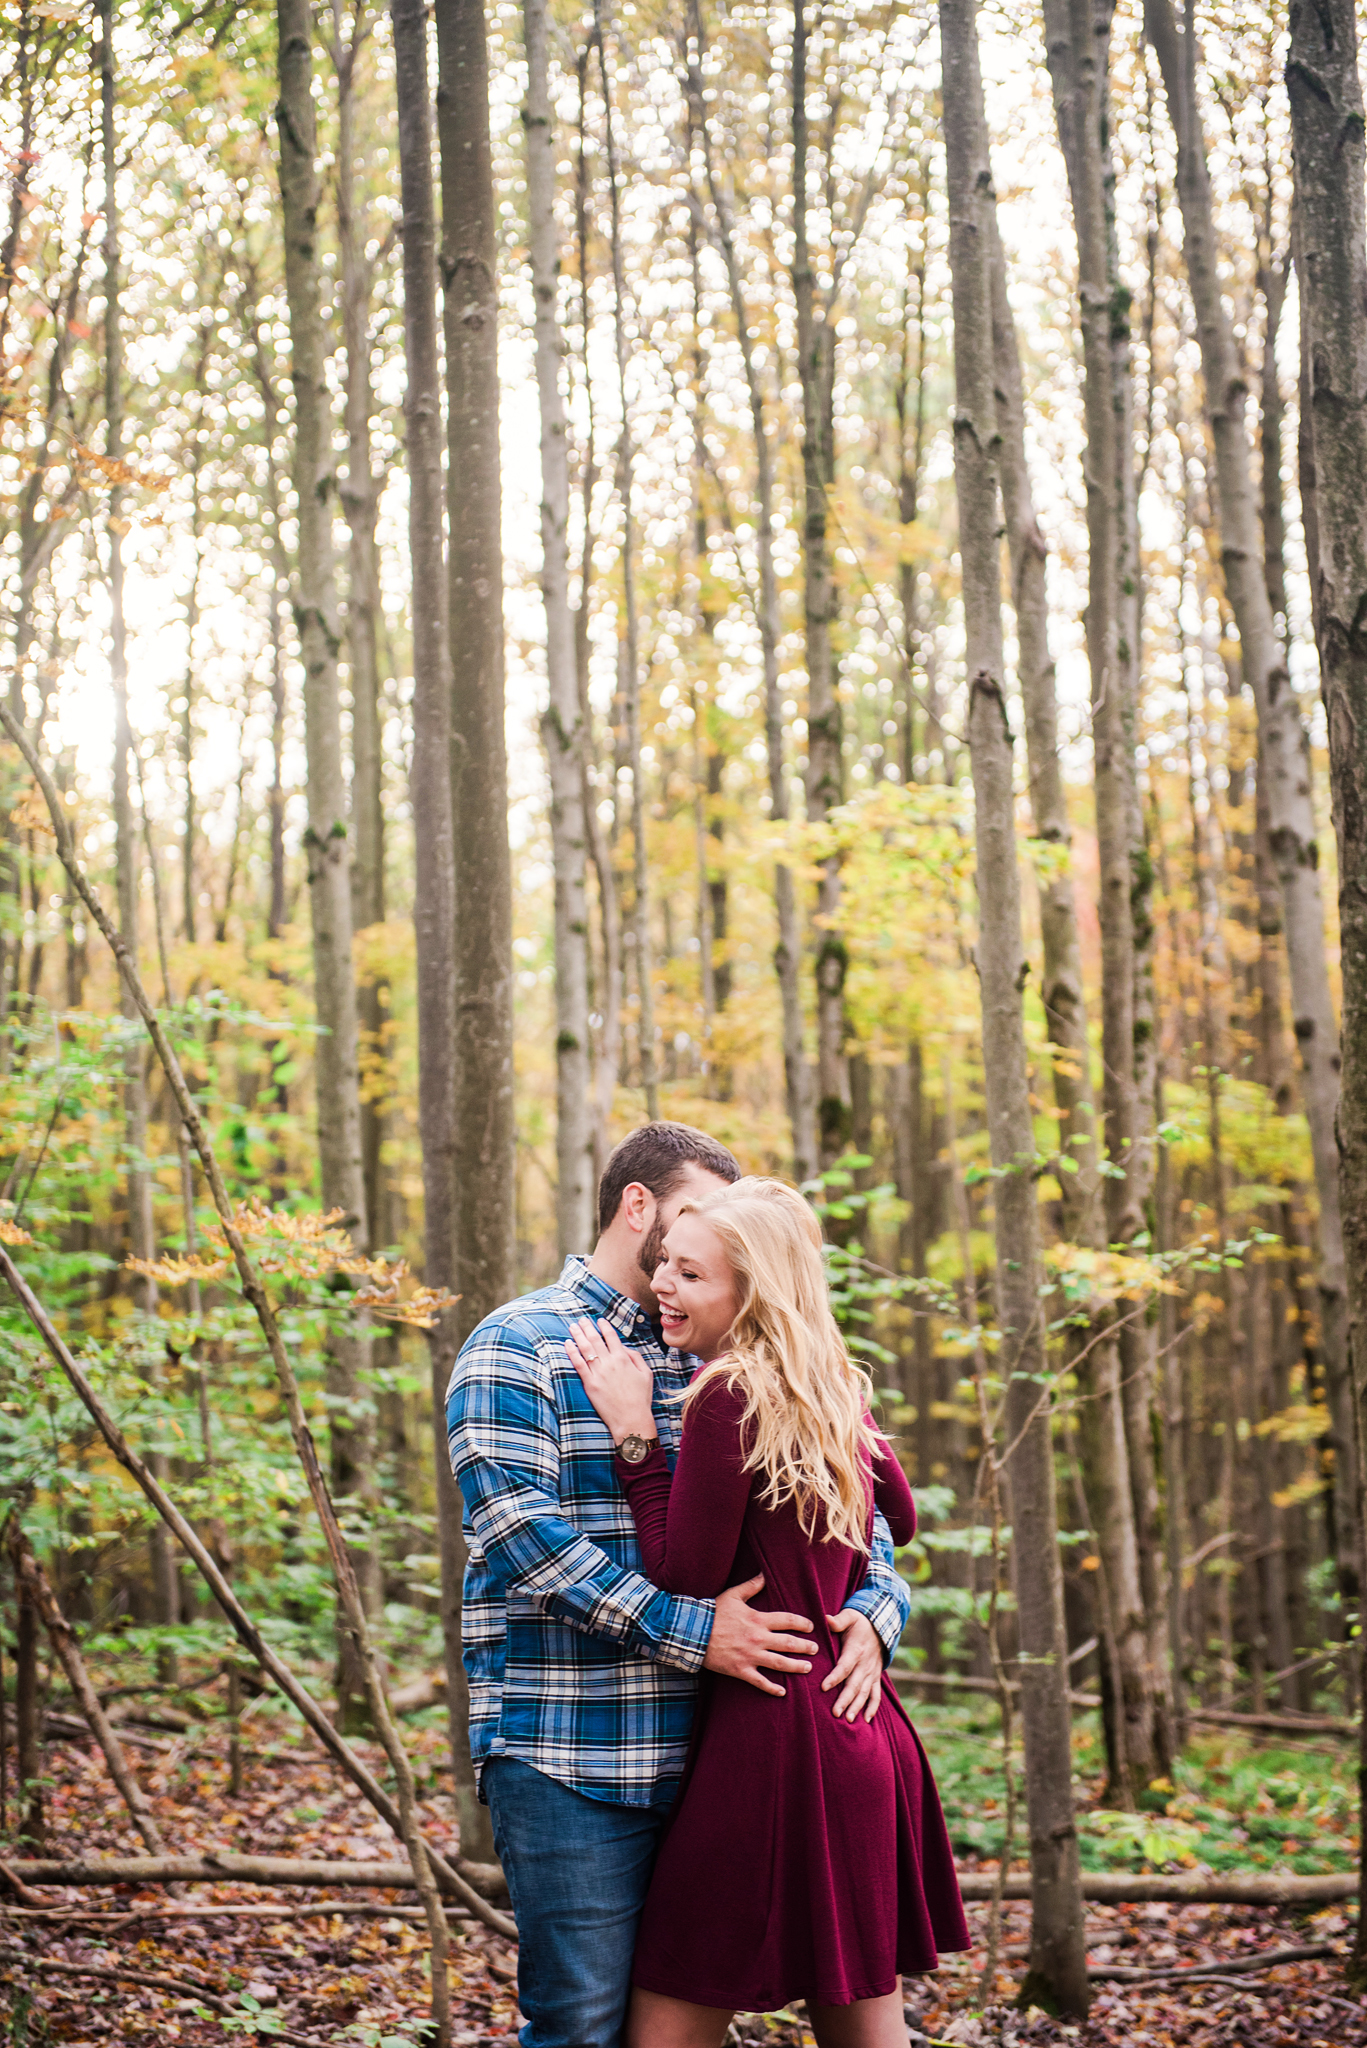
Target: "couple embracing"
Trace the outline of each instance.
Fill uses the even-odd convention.
[[[734,2013],[805,2003],[820,2048],[905,2048],[900,1979],[969,1944],[939,1799],[922,1747],[884,1674],[909,1608],[892,1552],[915,1533],[915,1505],[899,1464],[869,1419],[867,1378],[851,1361],[827,1304],[817,1223],[801,1197],[778,1181],[743,1178],[731,1154],[700,1130],[658,1121],[633,1132],[610,1156],[599,1190],[599,1238],[591,1258],[570,1257],[557,1283],[496,1311],[467,1340],[450,1383],[447,1420],[452,1464],[464,1496],[470,1554],[463,1610],[473,1756],[518,1923],[523,2048],[682,2048],[720,2048]]]

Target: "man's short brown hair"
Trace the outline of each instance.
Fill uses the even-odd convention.
[[[598,1187],[598,1227],[601,1235],[618,1214],[625,1188],[632,1183],[643,1185],[659,1200],[675,1190],[690,1163],[730,1184],[741,1178],[741,1168],[730,1151],[702,1130],[680,1123],[658,1120],[639,1127],[620,1142],[609,1157]]]

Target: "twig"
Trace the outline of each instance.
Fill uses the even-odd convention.
[[[1254,1956],[1229,1959],[1204,1965],[1151,1969],[1139,1967],[1102,1965],[1088,1970],[1088,1977],[1093,1982],[1110,1981],[1127,1983],[1219,1981],[1237,1975],[1256,1973],[1293,1962],[1334,1955],[1338,1951],[1332,1941],[1273,1950]]]
[[[103,1753],[112,1778],[150,1854],[165,1854],[165,1846],[149,1803],[128,1765],[118,1738],[95,1692],[71,1629],[51,1587],[17,1519],[11,1515],[7,1545],[16,1579],[27,1587],[89,1727]]]

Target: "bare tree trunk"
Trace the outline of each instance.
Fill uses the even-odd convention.
[[[756,463],[755,520],[759,578],[757,613],[764,687],[764,721],[771,817],[785,823],[790,815],[779,670],[780,610],[773,541],[775,479],[773,450],[742,281],[730,207],[717,169],[707,124],[702,75],[703,29],[700,7],[693,5],[691,25],[695,51],[690,52],[687,80],[695,128],[702,141],[711,204],[714,239],[723,259],[745,377]],[[801,1183],[812,1179],[818,1167],[809,1069],[805,1053],[801,982],[801,942],[792,870],[782,862],[775,868],[775,906],[778,935],[774,958],[782,1006],[785,1085],[795,1178]]]
[[[1367,250],[1364,223],[1364,115],[1353,0],[1293,0],[1287,78],[1291,107],[1299,236],[1301,315],[1308,342],[1310,422],[1315,468],[1318,557],[1316,626],[1327,720],[1338,859],[1343,1001],[1343,1071],[1336,1123],[1346,1261],[1348,1358],[1358,1415],[1360,1541],[1365,1517],[1361,1454],[1367,1394],[1367,648],[1361,627],[1367,600],[1367,317]],[[1367,1980],[1367,1921],[1360,1923],[1348,1976],[1360,1989]],[[1360,1783],[1367,1787],[1367,1723],[1364,1719]]]
[[[441,160],[445,350],[448,408],[449,633],[452,661],[453,816],[456,890],[456,1289],[461,1296],[454,1318],[457,1343],[514,1291],[514,1173],[511,859],[507,831],[507,770],[505,746],[496,263],[488,94],[488,58],[483,0],[438,0],[436,16],[439,63],[437,113]],[[485,1808],[468,1817],[484,1827],[483,1838],[464,1844],[467,1856],[493,1852]]]
[[[451,772],[451,688],[443,518],[442,419],[436,297],[436,227],[424,0],[393,0],[391,11],[395,53],[401,187],[407,387],[406,401],[414,669],[412,785],[416,869],[424,880],[414,899],[418,986],[419,1117],[422,1140],[426,1284],[451,1289],[456,1276],[456,962],[456,891]],[[491,1855],[490,1828],[477,1799],[469,1747],[469,1694],[462,1656],[461,1615],[466,1549],[462,1527],[463,1505],[451,1468],[445,1425],[446,1393],[459,1342],[454,1312],[447,1312],[431,1335],[430,1358],[440,1569],[440,1604],[453,1775],[464,1855]]]
[[[316,119],[312,92],[312,23],[306,0],[278,0],[280,91],[278,126],[295,420],[294,474],[298,531],[294,609],[303,663],[309,820],[307,832],[316,1011],[321,1029],[315,1052],[318,1137],[323,1209],[339,1209],[356,1241],[366,1243],[368,1230],[360,1119],[357,1015],[352,960],[353,934],[330,526],[335,497],[317,243]],[[328,1367],[332,1484],[338,1497],[367,1497],[374,1485],[373,1430],[363,1376],[369,1349],[360,1335],[335,1333],[330,1341]],[[341,1726],[357,1726],[364,1714],[364,1677],[351,1631],[339,1625],[337,1687]]]
[[[1170,0],[1145,0],[1145,28],[1158,56],[1177,145],[1177,186],[1183,222],[1183,251],[1201,350],[1205,400],[1218,480],[1221,559],[1225,585],[1238,629],[1242,670],[1256,701],[1274,858],[1281,888],[1296,1040],[1301,1052],[1301,1090],[1310,1130],[1319,1202],[1323,1341],[1330,1405],[1346,1415],[1347,1361],[1346,1284],[1335,1118],[1339,1092],[1339,1038],[1329,983],[1308,742],[1273,616],[1245,419],[1247,385],[1223,295],[1204,133],[1196,96],[1196,40],[1190,10],[1180,33]],[[1360,1546],[1347,1541],[1339,1554],[1340,1587],[1347,1602],[1357,1600],[1361,1574]],[[1355,1452],[1350,1435],[1339,1453],[1351,1467]]]
[[[133,743],[128,708],[128,679],[124,591],[122,491],[114,469],[110,486],[107,532],[111,681],[115,703],[115,751],[113,781],[119,926],[130,949],[136,954],[140,860],[129,763]],[[101,0],[101,131],[105,181],[105,356],[106,458],[111,465],[122,464],[124,415],[121,275],[115,126],[116,78],[112,34],[112,0]],[[141,1042],[131,1036],[124,1059],[124,1099],[129,1251],[134,1258],[148,1262],[154,1255],[153,1183],[147,1157],[148,1105]],[[158,1621],[172,1627],[179,1622],[178,1587],[166,1531],[158,1523],[148,1538]],[[134,1284],[139,1305],[148,1316],[156,1310],[156,1282],[142,1277]],[[173,1653],[163,1648],[158,1658],[159,1673],[165,1681],[173,1677]],[[126,992],[121,990],[121,1011],[126,1019],[135,1015]],[[165,1477],[165,1459],[158,1454],[158,1477]]]
[[[356,71],[368,26],[363,10],[355,17],[350,41],[344,40],[340,4],[332,0],[332,57],[338,80],[336,183],[345,375],[346,473],[338,494],[350,535],[346,628],[352,719],[352,841],[349,879],[354,932],[383,922],[385,915],[383,754],[380,712],[380,633],[382,614],[376,529],[383,476],[375,474],[372,445],[371,308],[376,261],[367,255],[355,197]],[[367,1087],[359,1103],[368,1249],[375,1252],[393,1236],[380,1157],[386,1119],[382,1101]],[[381,982],[368,977],[356,992],[360,1044],[371,1062],[383,1061],[389,993]],[[366,1566],[365,1593],[373,1613],[379,1594],[378,1556]]]
[[[1022,942],[1010,731],[1006,713],[1000,591],[997,426],[993,384],[991,253],[993,196],[977,45],[976,0],[942,0],[939,9],[949,201],[955,368],[954,446],[970,703],[969,730],[975,798],[979,924],[978,959],[987,1110],[994,1178],[1000,1368],[1006,1380],[1004,1467],[1011,1503],[1013,1573],[1018,1607],[1033,1909],[1029,1966],[1020,1997],[1069,2014],[1086,2014],[1089,2002],[1077,1840],[1073,1813],[1066,1643],[1043,1328],[1039,1298],[1038,1221],[1033,1171],[1034,1146],[1022,998],[1026,967]]]
[[[19,1847],[40,1851],[46,1838],[46,1798],[43,1784],[44,1764],[41,1734],[42,1711],[39,1693],[38,1656],[40,1623],[34,1592],[20,1580],[16,1584],[16,1628],[15,1691],[17,1799],[19,1816]]]
[[[533,283],[537,381],[541,416],[541,531],[543,555],[541,582],[546,621],[548,700],[540,725],[549,763],[555,892],[557,1115],[557,1222],[560,1254],[587,1250],[594,1236],[593,1116],[588,983],[588,921],[581,715],[569,590],[569,471],[567,422],[560,380],[562,348],[558,312],[558,257],[555,218],[555,129],[551,105],[545,0],[523,0],[528,79],[525,123],[530,257]]]
[[[638,1034],[640,1067],[647,1117],[653,1121],[660,1115],[655,1037],[652,941],[649,910],[649,873],[641,728],[641,679],[636,569],[633,442],[627,388],[626,290],[621,237],[620,186],[602,0],[595,0],[594,17],[603,99],[610,202],[610,242],[614,292],[614,330],[621,425],[617,470],[622,519],[623,645],[628,762],[632,783],[633,892],[631,938],[638,995]]]
[[[1101,887],[1103,1104],[1108,1160],[1101,1242],[1127,1242],[1145,1229],[1143,1126],[1136,1073],[1136,959],[1132,891],[1134,885],[1133,770],[1127,715],[1136,650],[1127,639],[1122,600],[1129,564],[1129,447],[1120,430],[1129,408],[1117,385],[1124,376],[1112,330],[1113,279],[1108,230],[1107,81],[1110,5],[1102,0],[1097,33],[1090,0],[1046,0],[1046,36],[1059,134],[1070,186],[1078,253],[1083,356],[1089,563],[1087,639],[1091,675],[1095,797]],[[1167,1767],[1166,1670],[1153,1653],[1153,1629],[1166,1629],[1166,1600],[1159,1615],[1147,1611],[1136,1515],[1133,1429],[1122,1382],[1132,1342],[1113,1364],[1108,1345],[1088,1357],[1095,1400],[1083,1418],[1087,1492],[1097,1532],[1121,1671],[1127,1800]],[[1143,1382],[1132,1405],[1148,1416],[1148,1386]]]
[[[841,718],[831,631],[838,603],[829,552],[827,493],[834,480],[833,407],[834,385],[834,330],[829,318],[819,316],[808,239],[808,193],[807,32],[805,0],[795,0],[792,69],[793,171],[793,284],[797,316],[797,352],[803,404],[803,564],[807,672],[807,817],[820,824],[843,797]],[[817,1028],[817,1090],[816,1135],[820,1167],[828,1168],[847,1146],[850,1121],[849,1082],[844,1050],[847,952],[838,924],[841,890],[840,862],[834,857],[822,863],[814,938]]]

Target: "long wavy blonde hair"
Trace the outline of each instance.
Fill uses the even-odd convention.
[[[715,1196],[685,1204],[680,1213],[697,1213],[718,1235],[736,1277],[739,1305],[726,1354],[697,1374],[685,1397],[684,1414],[706,1386],[719,1378],[746,1396],[741,1438],[746,1447],[745,1468],[765,1475],[764,1505],[774,1509],[794,1501],[802,1531],[810,1540],[822,1523],[822,1538],[868,1552],[867,1468],[861,1453],[878,1436],[868,1412],[872,1389],[868,1375],[853,1362],[829,1306],[818,1223],[808,1204],[794,1189],[774,1180],[746,1176]]]

